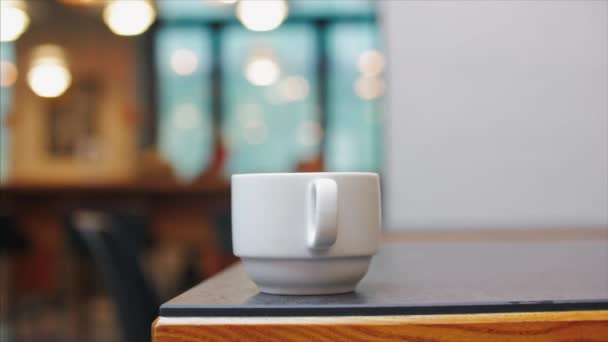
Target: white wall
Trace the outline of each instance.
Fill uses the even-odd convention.
[[[608,227],[608,1],[468,1],[386,1],[381,4],[388,61],[389,94],[387,98],[386,143],[384,191],[385,226],[389,229],[429,229],[591,227]]]

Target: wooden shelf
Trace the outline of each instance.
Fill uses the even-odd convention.
[[[29,183],[11,184],[0,186],[0,193],[4,196],[42,196],[57,195],[61,196],[66,195],[118,195],[122,194],[147,196],[148,195],[191,195],[198,196],[229,195],[230,187],[228,181],[218,181],[199,184],[188,185],[173,183],[113,183],[91,184],[41,184]]]

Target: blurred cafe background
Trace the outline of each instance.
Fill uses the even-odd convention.
[[[265,172],[365,171],[381,173],[385,238],[398,236],[404,242],[518,240],[608,239],[608,1],[445,1],[283,0],[0,0],[0,341],[147,341],[160,304],[216,273],[235,261],[231,251],[230,176],[236,173]],[[594,265],[582,265],[579,272],[594,272],[607,263],[608,257]]]
[[[335,171],[379,171],[381,160],[381,132],[385,66],[374,1],[358,0],[334,1],[136,0],[1,0],[0,197],[1,236],[0,341],[135,341],[144,339],[160,303],[219,271],[233,261],[230,244],[229,175],[248,172]]]

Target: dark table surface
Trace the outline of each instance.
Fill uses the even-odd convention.
[[[368,273],[352,294],[313,296],[279,296],[260,293],[249,279],[240,263],[162,305],[159,314],[166,317],[253,316],[340,316],[509,312],[579,310],[608,310],[608,239],[587,240],[502,242],[498,241],[393,243],[385,244],[373,260]]]

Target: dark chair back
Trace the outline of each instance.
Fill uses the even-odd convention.
[[[159,300],[157,295],[144,273],[140,264],[140,256],[145,245],[147,233],[147,226],[145,218],[137,215],[86,210],[77,210],[68,215],[67,226],[79,242],[80,248],[84,248],[94,261],[109,289],[110,294],[117,307],[119,320],[122,328],[122,335],[125,341],[150,341],[151,335],[151,324],[158,314]]]
[[[26,238],[19,232],[17,223],[14,216],[0,211],[0,255],[13,255],[23,253],[26,249],[28,245]]]

